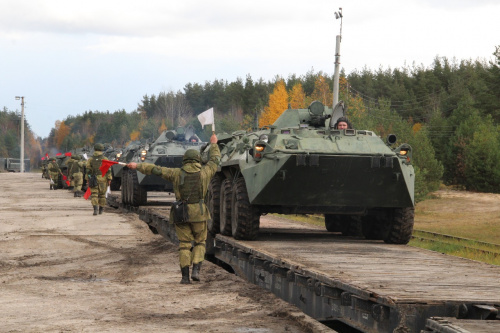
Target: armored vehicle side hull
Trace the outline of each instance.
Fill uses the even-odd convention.
[[[268,213],[297,214],[325,214],[325,229],[332,232],[340,232],[345,235],[362,235],[370,239],[381,239],[388,243],[406,244],[410,240],[413,227],[415,174],[411,161],[411,146],[404,144],[392,149],[397,137],[390,135],[387,144],[371,131],[350,129],[339,130],[328,125],[328,120],[334,112],[315,101],[308,110],[286,110],[275,123],[279,125],[253,132],[238,131],[220,141],[222,159],[217,176],[211,183],[208,200],[213,217],[209,224],[209,229],[212,234],[232,235],[236,239],[256,239],[258,232],[260,215]]]

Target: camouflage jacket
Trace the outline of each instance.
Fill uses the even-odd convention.
[[[203,197],[205,197],[211,180],[215,174],[220,160],[220,151],[217,144],[210,144],[209,161],[203,166],[199,163],[187,163],[182,166],[182,168],[174,168],[160,167],[150,163],[141,163],[137,165],[137,170],[146,175],[157,175],[173,183],[175,195],[177,200],[180,200],[180,194],[179,187],[181,175],[183,170],[187,173],[191,173],[200,172],[200,175]],[[189,222],[200,222],[210,219],[210,215],[207,207],[205,203],[194,203],[188,205]],[[172,211],[169,219],[172,221]]]
[[[97,157],[102,156],[102,159],[103,160],[108,160],[107,158],[103,156],[103,152],[101,151],[95,151],[92,157],[89,158],[86,163],[86,171],[87,177],[94,174],[97,176],[97,181],[103,183],[101,182],[111,181],[112,179],[111,168],[109,169],[103,178],[102,173],[100,169],[99,170],[100,164],[99,166],[95,168],[91,165],[93,165],[94,158]]]

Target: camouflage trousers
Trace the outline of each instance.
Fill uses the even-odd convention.
[[[83,184],[83,173],[81,172],[77,173],[73,173],[72,176],[72,182],[74,182],[74,192],[82,191],[81,190],[81,188]]]
[[[53,183],[52,185],[57,187],[58,185],[59,173],[55,172],[49,172],[49,174],[50,178],[48,179],[52,179]]]
[[[181,268],[191,266],[191,264],[196,264],[202,262],[205,258],[207,231],[207,224],[206,220],[201,222],[192,222],[175,224],[176,233],[179,240],[179,262]],[[192,242],[194,245],[191,252]]]
[[[103,207],[106,206],[106,199],[105,195],[107,188],[107,182],[99,182],[98,180],[98,186],[90,188],[91,192],[91,202],[92,206],[99,206]]]

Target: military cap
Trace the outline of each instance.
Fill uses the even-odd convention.
[[[200,152],[194,149],[187,149],[183,156],[183,163],[190,161],[200,162],[201,160]]]
[[[97,151],[104,151],[104,145],[100,143],[98,143],[94,145],[94,150]]]

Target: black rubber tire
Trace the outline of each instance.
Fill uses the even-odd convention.
[[[327,231],[332,232],[341,232],[341,225],[337,215],[331,214],[324,214],[325,220],[325,227]]]
[[[390,244],[407,244],[411,239],[412,234],[413,230],[414,220],[414,207],[407,207],[403,208],[395,208],[391,211],[391,215],[389,231],[384,241],[385,243]]]
[[[231,235],[232,231],[231,219],[232,209],[232,183],[230,179],[224,179],[221,184],[220,199],[220,212],[219,217],[220,225],[219,223],[220,229],[220,233],[227,236]]]
[[[213,235],[220,233],[220,204],[221,188],[222,180],[220,176],[216,175],[211,179],[208,189],[206,202],[210,213],[210,218],[207,223],[208,232]]]
[[[389,216],[388,216],[390,209],[382,209],[378,210],[369,211],[367,215],[362,217],[362,232],[366,239],[371,240],[383,240],[387,237],[389,230],[388,222]]]
[[[113,177],[110,184],[110,190],[115,191],[116,191],[120,190],[121,184],[121,177]]]
[[[340,215],[341,221],[341,232],[343,236],[362,237],[363,235],[361,218],[358,216],[344,215]]]
[[[128,169],[123,169],[122,173],[122,177],[121,196],[122,204],[128,204]]]
[[[147,202],[147,190],[139,184],[138,180],[137,171],[135,170],[129,170],[130,175],[131,173],[131,177],[132,185],[131,183],[132,191],[131,205],[135,207],[142,205],[145,205]]]
[[[247,190],[244,178],[240,176],[233,185],[232,198],[232,213],[231,217],[232,233],[233,238],[240,240],[254,240],[257,238],[260,224],[260,213],[254,206],[250,204]]]

